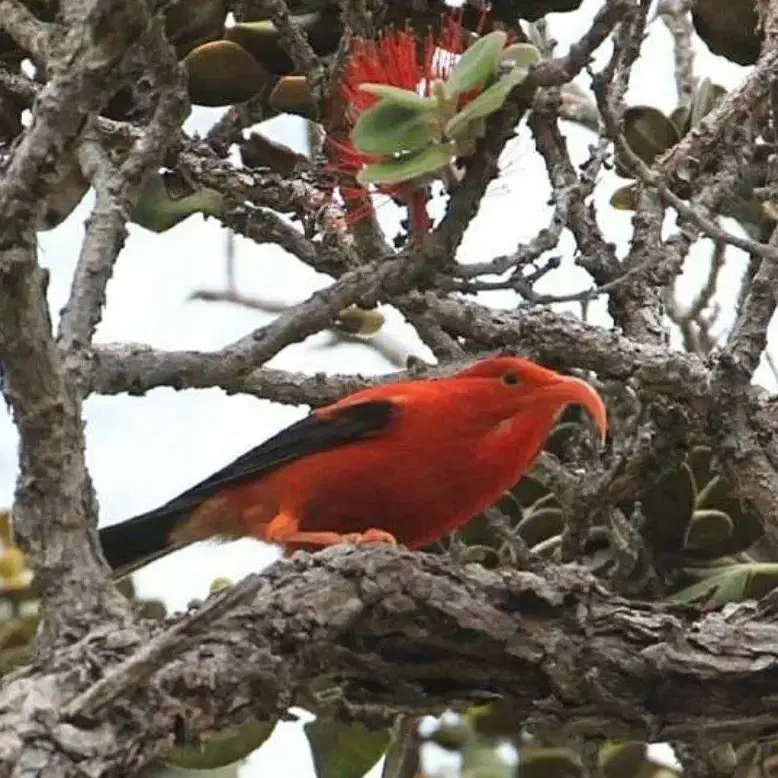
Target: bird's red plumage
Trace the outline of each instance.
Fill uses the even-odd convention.
[[[311,545],[275,535],[278,515],[301,532],[349,534],[379,528],[410,548],[418,548],[449,533],[498,500],[504,491],[515,485],[537,455],[563,406],[572,402],[584,403],[604,432],[605,414],[600,397],[584,382],[562,376],[516,357],[500,357],[483,361],[454,376],[435,381],[414,381],[380,386],[351,395],[318,413],[322,421],[335,419],[345,408],[378,400],[391,402],[394,410],[387,429],[371,437],[295,459],[255,481],[229,486],[197,509],[179,536],[189,540],[218,535],[233,537],[246,536],[279,541],[289,549]]]
[[[120,575],[190,542],[211,538],[252,537],[281,544],[287,549],[321,547],[345,539],[394,540],[416,549],[447,534],[499,499],[531,465],[562,409],[573,402],[586,407],[604,436],[607,415],[600,396],[586,382],[563,376],[518,357],[498,357],[481,361],[460,373],[438,380],[420,380],[381,385],[348,396],[290,426],[159,508],[99,530],[105,558]]]

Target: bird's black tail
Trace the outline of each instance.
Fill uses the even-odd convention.
[[[98,530],[104,556],[117,578],[127,575],[136,569],[172,552],[186,544],[178,543],[171,539],[172,532],[189,516],[190,509],[177,509],[171,506],[162,506],[157,509]]]

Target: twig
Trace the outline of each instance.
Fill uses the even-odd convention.
[[[588,31],[573,45],[565,57],[544,61],[534,67],[523,84],[517,90],[517,99],[508,101],[500,115],[494,120],[490,131],[471,160],[463,180],[449,202],[446,214],[434,234],[435,241],[449,252],[455,251],[462,239],[465,230],[475,214],[488,184],[500,172],[497,163],[499,155],[522,115],[528,107],[535,89],[541,87],[559,86],[569,81],[586,66],[592,54],[611,32],[624,10],[629,4],[628,0],[607,0],[604,6],[598,11]]]
[[[725,95],[702,121],[692,129],[655,164],[655,174],[664,181],[689,181],[700,170],[706,170],[717,162],[720,152],[722,140],[732,129],[751,121],[766,102],[774,81],[778,60],[778,50],[764,49],[763,54],[741,87]]]
[[[317,107],[321,106],[324,95],[326,76],[326,71],[323,64],[313,50],[305,34],[291,18],[287,4],[284,0],[262,0],[264,8],[269,12],[273,22],[278,29],[281,43],[284,48],[289,55],[298,71],[305,75],[314,103]]]
[[[729,244],[773,262],[778,261],[778,248],[748,238],[735,235],[723,229],[675,194],[664,182],[660,167],[650,168],[631,150],[618,128],[614,118],[607,107],[600,103],[600,110],[609,132],[626,164],[631,170],[645,185],[655,188],[662,197],[685,219],[713,239]]]
[[[684,310],[676,298],[672,289],[666,289],[665,302],[668,317],[678,326],[684,339],[684,345],[687,351],[707,354],[713,346],[714,342],[709,331],[712,321],[703,319],[703,314],[710,304],[715,293],[720,272],[724,266],[726,255],[726,245],[714,241],[709,271],[705,282],[689,306]]]
[[[586,201],[593,191],[605,158],[607,143],[601,138],[593,149],[588,162],[583,166],[580,178],[574,167],[556,118],[556,105],[553,100],[545,103],[542,111],[538,105],[529,120],[538,150],[543,157],[555,194],[555,205],[567,211],[566,224],[573,234],[580,254],[576,262],[590,273],[598,284],[608,284],[622,271],[612,243],[606,241]]]
[[[114,92],[121,63],[127,51],[146,27],[149,18],[146,4],[137,0],[106,0],[100,3],[101,11],[93,20],[89,15],[94,3],[84,3],[79,17],[71,15],[61,35],[49,37],[57,44],[49,53],[48,65],[49,81],[39,94],[35,111],[36,120],[24,133],[11,153],[9,162],[0,181],[0,233],[9,236],[22,232],[36,205],[48,187],[58,180],[57,171],[58,161],[68,158],[72,144],[82,131],[86,117],[100,108]]]
[[[776,383],[778,383],[778,364],[769,351],[766,350],[764,353],[766,362],[771,372]]]
[[[528,79],[530,87],[546,87],[561,86],[569,82],[587,66],[592,55],[607,38],[615,27],[632,7],[632,0],[607,0],[596,14],[589,28],[579,40],[572,45],[566,56],[541,62],[533,70]]]
[[[71,292],[60,319],[58,342],[68,357],[78,356],[90,345],[105,303],[106,288],[126,235],[126,221],[139,196],[142,185],[149,173],[160,166],[167,140],[186,119],[189,109],[186,87],[173,52],[166,42],[161,24],[149,33],[149,42],[158,45],[160,56],[155,61],[155,73],[160,89],[158,105],[148,128],[135,142],[118,168],[114,166],[97,137],[85,142],[81,156],[83,167],[92,168],[90,177],[96,190],[96,203],[89,222],[72,283]]]
[[[775,261],[763,260],[752,280],[747,294],[740,309],[726,344],[726,350],[743,376],[750,378],[758,366],[760,358],[767,344],[767,328],[775,311],[778,301],[776,289],[778,288],[778,265]],[[772,235],[770,246],[778,248],[778,228]]]
[[[657,8],[656,12],[673,38],[673,47],[675,64],[674,73],[679,104],[686,105],[690,103],[697,86],[698,79],[694,76],[694,51],[692,43],[694,31],[689,15],[690,7],[689,0],[661,0]]]
[[[265,583],[259,575],[252,575],[244,579],[213,598],[191,614],[185,616],[108,673],[65,705],[63,713],[66,719],[82,716],[92,716],[105,706],[126,693],[129,688],[143,682],[163,664],[192,644],[199,634],[223,616],[254,597],[261,586]]]
[[[228,212],[222,222],[236,233],[249,238],[258,244],[273,243],[284,249],[301,261],[318,271],[337,277],[341,276],[349,266],[357,262],[353,251],[349,251],[345,246],[337,247],[323,245],[309,240],[301,231],[274,212],[266,208],[256,208],[246,202]]]
[[[263,85],[259,93],[253,96],[246,102],[236,105],[230,106],[209,130],[205,137],[205,142],[222,158],[226,157],[232,144],[239,142],[243,138],[242,131],[246,128],[276,116],[279,113],[268,106],[268,99],[272,91],[273,82],[269,79]]]
[[[776,290],[778,281],[778,229],[774,229],[768,245],[770,254],[761,254],[762,262],[753,277],[747,293],[738,311],[736,320],[727,342],[726,354],[733,361],[741,380],[752,376],[758,365],[760,357],[767,344],[767,328],[778,305],[778,294]],[[770,0],[763,8],[763,22],[765,34],[764,46],[759,62],[767,60],[778,51],[778,0]],[[778,169],[778,158],[772,156],[768,163],[769,177],[774,178]]]

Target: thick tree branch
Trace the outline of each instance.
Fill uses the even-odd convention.
[[[489,309],[474,303],[442,298],[430,293],[427,297],[415,295],[408,310],[417,316],[428,310],[432,322],[455,334],[475,338],[484,349],[517,348],[547,362],[591,369],[606,377],[623,380],[637,378],[647,390],[662,395],[699,401],[708,398],[709,371],[699,357],[651,344],[640,344],[614,332],[582,322],[579,318],[539,308],[514,313]],[[220,387],[229,393],[244,392],[268,399],[295,404],[320,404],[371,383],[357,376],[307,376],[262,367],[250,368],[236,372],[234,366],[235,352],[229,348],[221,352],[163,352],[137,343],[97,346],[86,375],[85,391],[103,394],[141,394],[159,386],[171,386],[178,389]]]
[[[128,615],[125,601],[105,585],[105,571],[96,559],[97,538],[93,528],[96,506],[84,459],[84,438],[78,403],[64,379],[59,354],[53,342],[44,285],[44,275],[36,261],[34,233],[28,233],[29,245],[4,246],[0,252],[0,352],[5,370],[4,393],[13,410],[15,422],[20,432],[20,468],[14,506],[14,525],[20,544],[30,557],[43,600],[43,630],[40,636],[41,647],[49,649],[55,638],[63,638],[92,626],[94,612],[108,609],[116,616]]]
[[[337,281],[323,290],[317,292],[288,312],[283,313],[271,323],[255,331],[210,356],[225,376],[232,372],[238,380],[286,347],[330,326],[337,313],[354,302],[364,298],[379,301],[403,294],[418,283],[420,274],[429,272],[445,260],[446,254],[433,249],[428,252],[421,250],[364,265],[345,274]]]
[[[618,380],[636,379],[649,391],[691,402],[708,399],[709,370],[698,357],[653,344],[639,343],[614,331],[588,324],[569,314],[558,314],[546,309],[536,308],[515,312],[490,309],[475,303],[436,296],[430,293],[424,299],[430,310],[444,328],[457,335],[470,337],[487,349],[517,348],[545,362],[570,365],[593,370],[604,376]]]
[[[305,404],[322,405],[367,384],[367,380],[357,376],[314,376],[261,367],[235,372],[229,359],[223,359],[220,355],[194,351],[170,352],[158,351],[141,344],[118,344],[97,347],[88,368],[84,389],[85,393],[142,395],[154,388],[164,386],[180,389],[220,387],[229,394],[244,393],[292,405]]]
[[[125,601],[106,582],[104,568],[100,565],[94,523],[97,508],[84,460],[84,439],[78,399],[67,381],[53,340],[46,297],[44,275],[36,260],[34,224],[39,199],[45,195],[48,184],[56,180],[59,166],[72,155],[74,143],[90,117],[115,90],[116,72],[128,48],[144,33],[150,21],[145,3],[104,1],[91,3],[62,3],[59,27],[53,28],[48,45],[48,82],[36,99],[33,122],[13,149],[0,184],[0,353],[5,371],[5,392],[21,437],[20,470],[14,509],[14,525],[21,544],[29,555],[42,597],[43,625],[39,637],[41,649],[50,651],[55,639],[65,639],[92,626],[95,612],[122,620],[130,615]]]
[[[0,771],[10,770],[22,755],[47,754],[39,768],[30,768],[26,775],[105,776],[127,772],[163,754],[174,730],[194,736],[212,726],[222,727],[251,717],[275,717],[300,698],[308,684],[325,674],[341,680],[345,705],[374,705],[388,717],[398,711],[421,712],[492,694],[512,702],[518,721],[528,718],[538,730],[653,740],[690,738],[704,731],[748,737],[778,725],[777,625],[769,618],[756,622],[754,608],[746,604],[728,613],[701,615],[690,607],[633,603],[611,595],[582,567],[549,567],[538,572],[491,572],[477,566],[461,568],[449,559],[388,548],[337,548],[312,556],[301,554],[230,590],[207,605],[205,617],[185,616],[178,623],[155,626],[141,655],[152,655],[156,662],[122,661],[142,647],[136,634],[120,642],[104,631],[53,655],[46,678],[21,671],[7,681],[0,718]],[[101,745],[113,742],[123,747],[109,750]],[[72,670],[89,665],[90,673]]]

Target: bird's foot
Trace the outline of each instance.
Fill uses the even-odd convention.
[[[262,538],[268,542],[280,544],[289,548],[324,547],[341,543],[382,543],[397,545],[397,541],[394,536],[383,530],[371,528],[362,533],[357,532],[341,534],[333,531],[300,531],[298,522],[292,519],[285,514],[279,514],[269,523]]]
[[[362,533],[358,532],[340,534],[334,533],[317,533],[318,537],[326,538],[328,545],[339,543],[352,544],[379,543],[397,546],[398,542],[394,536],[386,531],[374,528],[371,528]],[[310,534],[308,538],[310,541]]]
[[[365,543],[382,543],[396,546],[398,543],[397,539],[390,533],[380,529],[375,528],[371,528],[362,533],[352,533],[355,537],[346,542],[353,542],[358,544]]]

